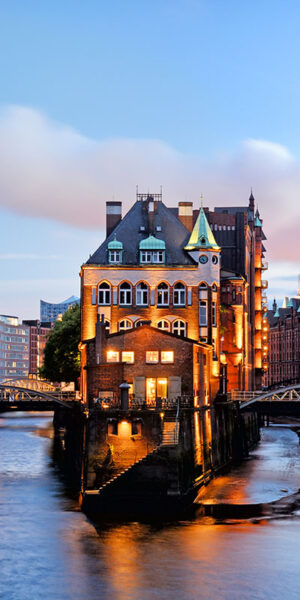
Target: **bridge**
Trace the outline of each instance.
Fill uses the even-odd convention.
[[[33,388],[20,386],[13,383],[8,383],[2,382],[0,385],[0,413],[15,411],[53,411],[58,403],[59,404],[65,407],[71,408],[75,401],[75,392],[41,391],[38,386],[33,386]],[[36,380],[28,380],[32,381],[36,383]]]
[[[234,394],[231,394],[231,400],[239,401],[240,405],[240,410],[253,409],[265,415],[274,416],[287,415],[296,417],[300,416],[300,383],[263,392],[242,392]]]

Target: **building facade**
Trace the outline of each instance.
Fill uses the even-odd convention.
[[[19,325],[18,317],[6,315],[0,315],[0,381],[11,379],[15,379],[19,377],[27,377],[29,370],[29,328],[25,325]]]
[[[282,308],[278,308],[275,299],[272,310],[269,310],[267,314],[267,329],[265,333],[268,337],[268,358],[269,366],[266,378],[266,385],[272,387],[276,387],[280,385],[290,385],[300,382],[300,295],[292,298],[285,298]]]
[[[80,303],[80,299],[76,296],[72,296],[64,301],[60,303],[50,303],[40,299],[40,321],[43,322],[54,323],[57,319],[61,318],[64,313],[71,307],[76,305]]]
[[[227,371],[228,389],[254,389],[261,386],[263,367],[261,343],[262,308],[263,232],[259,214],[254,215],[254,199],[251,194],[248,208],[217,210],[210,212],[202,207],[194,212],[192,202],[180,202],[177,208],[168,208],[163,204],[161,194],[151,195],[137,194],[136,202],[123,218],[120,202],[107,202],[107,238],[81,268],[81,305],[82,341],[95,339],[97,318],[103,318],[109,341],[116,334],[126,333],[145,324],[150,324],[154,336],[154,329],[206,346],[212,357],[209,377],[212,400],[220,387],[220,355],[222,372]],[[86,378],[88,355],[85,343],[82,347],[82,385],[86,396],[88,388]],[[194,387],[190,385],[188,392],[198,396]],[[122,364],[122,356],[119,352],[116,362]],[[169,395],[170,381],[165,391]],[[177,390],[178,395],[184,392],[182,388]],[[136,384],[132,382],[134,395]],[[144,387],[147,397],[147,382]]]
[[[23,320],[23,324],[29,327],[29,375],[38,376],[39,370],[42,366],[44,361],[44,351],[47,340],[53,326],[51,322],[41,322],[38,320]]]

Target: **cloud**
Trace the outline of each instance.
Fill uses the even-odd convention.
[[[123,211],[127,210],[134,200],[136,183],[142,193],[149,190],[156,192],[162,184],[164,201],[171,206],[182,200],[193,200],[196,205],[202,192],[209,207],[227,205],[246,205],[251,185],[264,222],[269,257],[279,260],[296,261],[298,249],[298,237],[297,226],[300,216],[299,192],[300,188],[300,162],[293,157],[287,148],[271,141],[250,139],[242,142],[231,154],[217,156],[207,161],[199,156],[180,153],[162,141],[148,139],[119,139],[93,140],[62,124],[53,122],[37,110],[21,107],[9,107],[0,111],[0,205],[23,215],[53,219],[62,223],[88,229],[99,229],[105,225],[105,201],[115,199],[123,201]]]

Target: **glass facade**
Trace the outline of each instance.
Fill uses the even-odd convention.
[[[73,296],[60,303],[54,304],[56,303],[50,303],[40,299],[40,321],[47,322],[54,322],[64,314],[70,307],[80,303],[80,298]]]
[[[19,325],[17,317],[4,315],[0,315],[0,381],[7,379],[15,379],[21,377],[27,377],[29,370],[29,328],[25,325]]]

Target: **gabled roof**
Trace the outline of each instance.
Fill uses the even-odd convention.
[[[149,216],[143,201],[136,201],[135,203],[114,229],[112,233],[107,237],[85,264],[89,265],[108,265],[108,244],[113,241],[114,235],[123,245],[122,265],[135,265],[139,264],[139,253],[140,243],[144,240],[150,237],[152,231],[155,232],[155,239],[165,243],[166,253],[164,265],[173,265],[194,266],[195,264],[191,257],[183,250],[190,236],[189,232],[173,212],[165,206],[163,202],[158,202],[156,211],[153,215],[153,222],[150,232],[149,227]]]
[[[208,249],[220,249],[216,242],[214,236],[210,227],[204,211],[202,207],[201,207],[195,224],[187,245],[185,246],[185,250]]]

